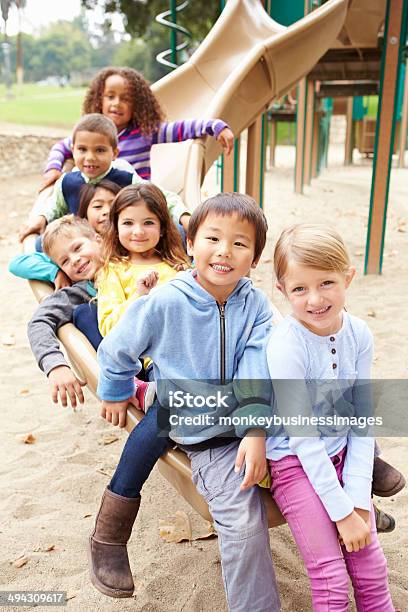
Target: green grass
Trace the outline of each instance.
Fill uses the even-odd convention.
[[[13,86],[12,90],[14,98],[6,100],[6,90],[4,84],[0,84],[0,121],[21,124],[63,127],[69,130],[80,117],[85,88],[81,88],[49,86],[39,86],[35,84],[26,84],[21,87]]]

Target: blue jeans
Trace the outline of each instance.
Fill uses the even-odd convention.
[[[125,445],[114,475],[108,487],[113,492],[124,497],[132,498],[139,497],[143,486],[150,474],[155,464],[160,457],[169,447],[169,439],[165,437],[160,437],[157,416],[158,410],[160,407],[159,403],[156,399],[146,414],[130,434]]]
[[[99,331],[97,317],[97,308],[95,302],[91,302],[77,305],[73,312],[73,323],[87,338],[96,351],[102,339],[102,337]]]

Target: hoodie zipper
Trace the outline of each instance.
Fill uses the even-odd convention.
[[[220,322],[220,349],[221,361],[220,366],[221,380],[221,384],[225,384],[225,369],[226,371],[225,362],[225,311],[226,301],[222,304],[217,304],[219,310]]]

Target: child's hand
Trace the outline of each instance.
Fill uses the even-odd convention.
[[[45,216],[40,215],[34,222],[25,226],[20,230],[19,235],[19,241],[22,242],[28,235],[35,234],[40,234],[44,233],[47,223]]]
[[[122,428],[126,426],[127,407],[129,403],[134,404],[134,398],[129,398],[119,402],[105,401],[107,400],[102,401],[101,406],[101,416],[114,425],[118,425]]]
[[[144,273],[139,276],[136,282],[137,290],[140,295],[147,295],[152,288],[156,286],[159,278],[158,272],[154,270],[149,271]]]
[[[62,288],[71,286],[71,281],[69,277],[61,270],[59,270],[54,280],[55,290],[57,290],[62,289]]]
[[[188,229],[188,226],[191,218],[191,214],[187,213],[185,213],[180,217],[179,221],[186,233],[187,233]]]
[[[370,529],[371,523],[371,514],[369,510],[364,510],[360,508],[356,508],[356,506],[354,509],[357,514],[361,517],[368,526]]]
[[[248,489],[262,480],[267,472],[265,438],[265,431],[254,429],[249,431],[241,442],[239,446],[235,463],[235,472],[239,472],[245,460],[245,476],[240,488],[242,490]]]
[[[234,142],[234,135],[230,128],[226,127],[220,132],[217,138],[221,145],[225,154],[228,155],[230,154],[233,148]]]
[[[50,170],[45,173],[44,173],[42,182],[41,183],[39,187],[38,192],[40,193],[47,187],[54,184],[59,177],[61,176],[62,172],[56,169],[50,169]]]
[[[345,546],[348,552],[356,552],[362,549],[371,543],[370,528],[359,514],[354,509],[351,514],[337,522],[336,520],[336,524],[339,534],[341,543]]]
[[[68,366],[59,366],[50,371],[48,378],[51,388],[51,395],[54,403],[58,403],[58,396],[63,407],[68,406],[67,397],[69,397],[72,408],[77,408],[77,398],[82,405],[84,402],[84,398],[81,386],[82,387],[86,384],[78,380],[72,371]]]

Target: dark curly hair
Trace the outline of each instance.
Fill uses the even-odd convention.
[[[129,93],[134,103],[132,123],[139,127],[143,135],[149,135],[158,130],[160,122],[164,120],[165,115],[149,84],[141,74],[132,68],[124,67],[107,67],[98,72],[90,84],[85,96],[82,109],[84,114],[95,113],[102,113],[103,92],[107,78],[113,75],[118,75],[125,79],[129,84]]]

